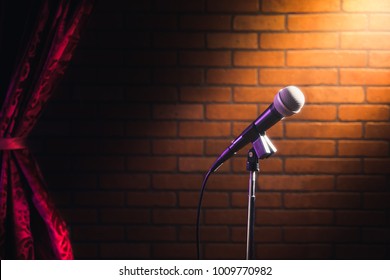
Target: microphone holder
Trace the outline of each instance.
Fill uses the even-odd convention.
[[[270,140],[263,131],[256,140],[252,142],[253,147],[248,151],[246,167],[246,170],[250,172],[249,182],[248,199],[248,210],[247,233],[246,256],[247,261],[248,260],[254,259],[254,238],[255,216],[255,200],[256,196],[255,192],[256,188],[256,180],[257,174],[260,170],[259,165],[259,159],[265,159],[269,157],[274,154],[277,150]]]

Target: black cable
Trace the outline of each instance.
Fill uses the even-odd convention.
[[[209,170],[206,174],[203,181],[199,196],[199,199],[197,212],[196,231],[197,252],[197,259],[200,260],[200,255],[201,257],[200,250],[200,216],[201,208],[205,187],[207,183],[209,177],[212,172]]]

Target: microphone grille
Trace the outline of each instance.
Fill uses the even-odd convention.
[[[274,105],[279,113],[283,115],[284,116],[289,116],[299,112],[303,106],[305,102],[305,97],[301,90],[298,88],[294,86],[289,86],[280,90],[276,96],[275,97],[274,101]]]

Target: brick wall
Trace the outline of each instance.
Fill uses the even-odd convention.
[[[256,206],[256,255],[262,259],[313,259],[390,258],[389,125],[390,80],[390,2],[386,0],[280,0],[276,1],[240,0],[152,0],[148,1],[100,0],[66,76],[34,132],[34,149],[48,182],[49,189],[70,227],[76,258],[101,259],[195,259],[195,218],[198,193],[204,173],[226,145],[268,106],[279,89],[292,84],[300,87],[306,97],[306,104],[300,113],[277,124],[267,132],[279,150],[276,155],[261,163]],[[245,168],[247,146],[210,178],[204,201],[202,236],[204,257],[208,259],[245,258],[245,236],[248,175]]]

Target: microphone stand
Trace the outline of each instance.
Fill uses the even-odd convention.
[[[256,196],[255,192],[256,188],[256,182],[257,172],[260,172],[258,159],[265,159],[269,157],[277,151],[277,150],[270,140],[265,134],[265,132],[259,134],[259,136],[252,144],[253,146],[248,152],[246,168],[250,173],[249,181],[248,200],[248,210],[247,233],[246,256],[247,260],[254,260],[254,238],[255,216],[255,200]]]

